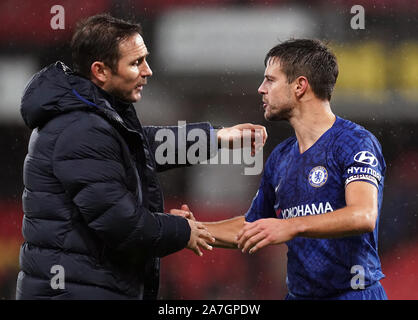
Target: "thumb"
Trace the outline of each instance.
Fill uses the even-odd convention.
[[[187,204],[183,204],[181,207],[181,210],[185,211],[189,211],[190,212],[191,211],[188,206]]]

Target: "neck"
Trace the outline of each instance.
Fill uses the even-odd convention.
[[[309,149],[327,130],[331,128],[335,121],[336,117],[331,110],[329,101],[314,100],[314,101],[310,100],[308,104],[305,103],[295,108],[294,114],[289,121],[295,131],[299,147],[299,152],[302,153]]]
[[[123,100],[114,95],[104,88],[104,86],[99,83],[95,79],[91,79],[91,80],[96,86],[102,94],[108,101],[117,111],[124,110],[129,107],[131,103]]]

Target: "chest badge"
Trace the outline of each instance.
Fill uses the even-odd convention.
[[[317,166],[312,169],[309,174],[309,181],[310,185],[317,188],[323,186],[326,182],[328,178],[328,173],[325,167],[321,166]]]

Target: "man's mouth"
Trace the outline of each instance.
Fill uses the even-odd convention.
[[[143,87],[143,84],[139,84],[134,88],[137,90],[142,91]]]

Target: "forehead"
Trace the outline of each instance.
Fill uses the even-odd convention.
[[[272,57],[268,59],[265,71],[265,75],[276,76],[276,77],[285,74],[282,72],[280,60],[278,58]]]
[[[120,58],[135,56],[138,58],[144,56],[148,54],[148,51],[145,44],[143,39],[142,36],[137,33],[120,42],[119,47]]]

